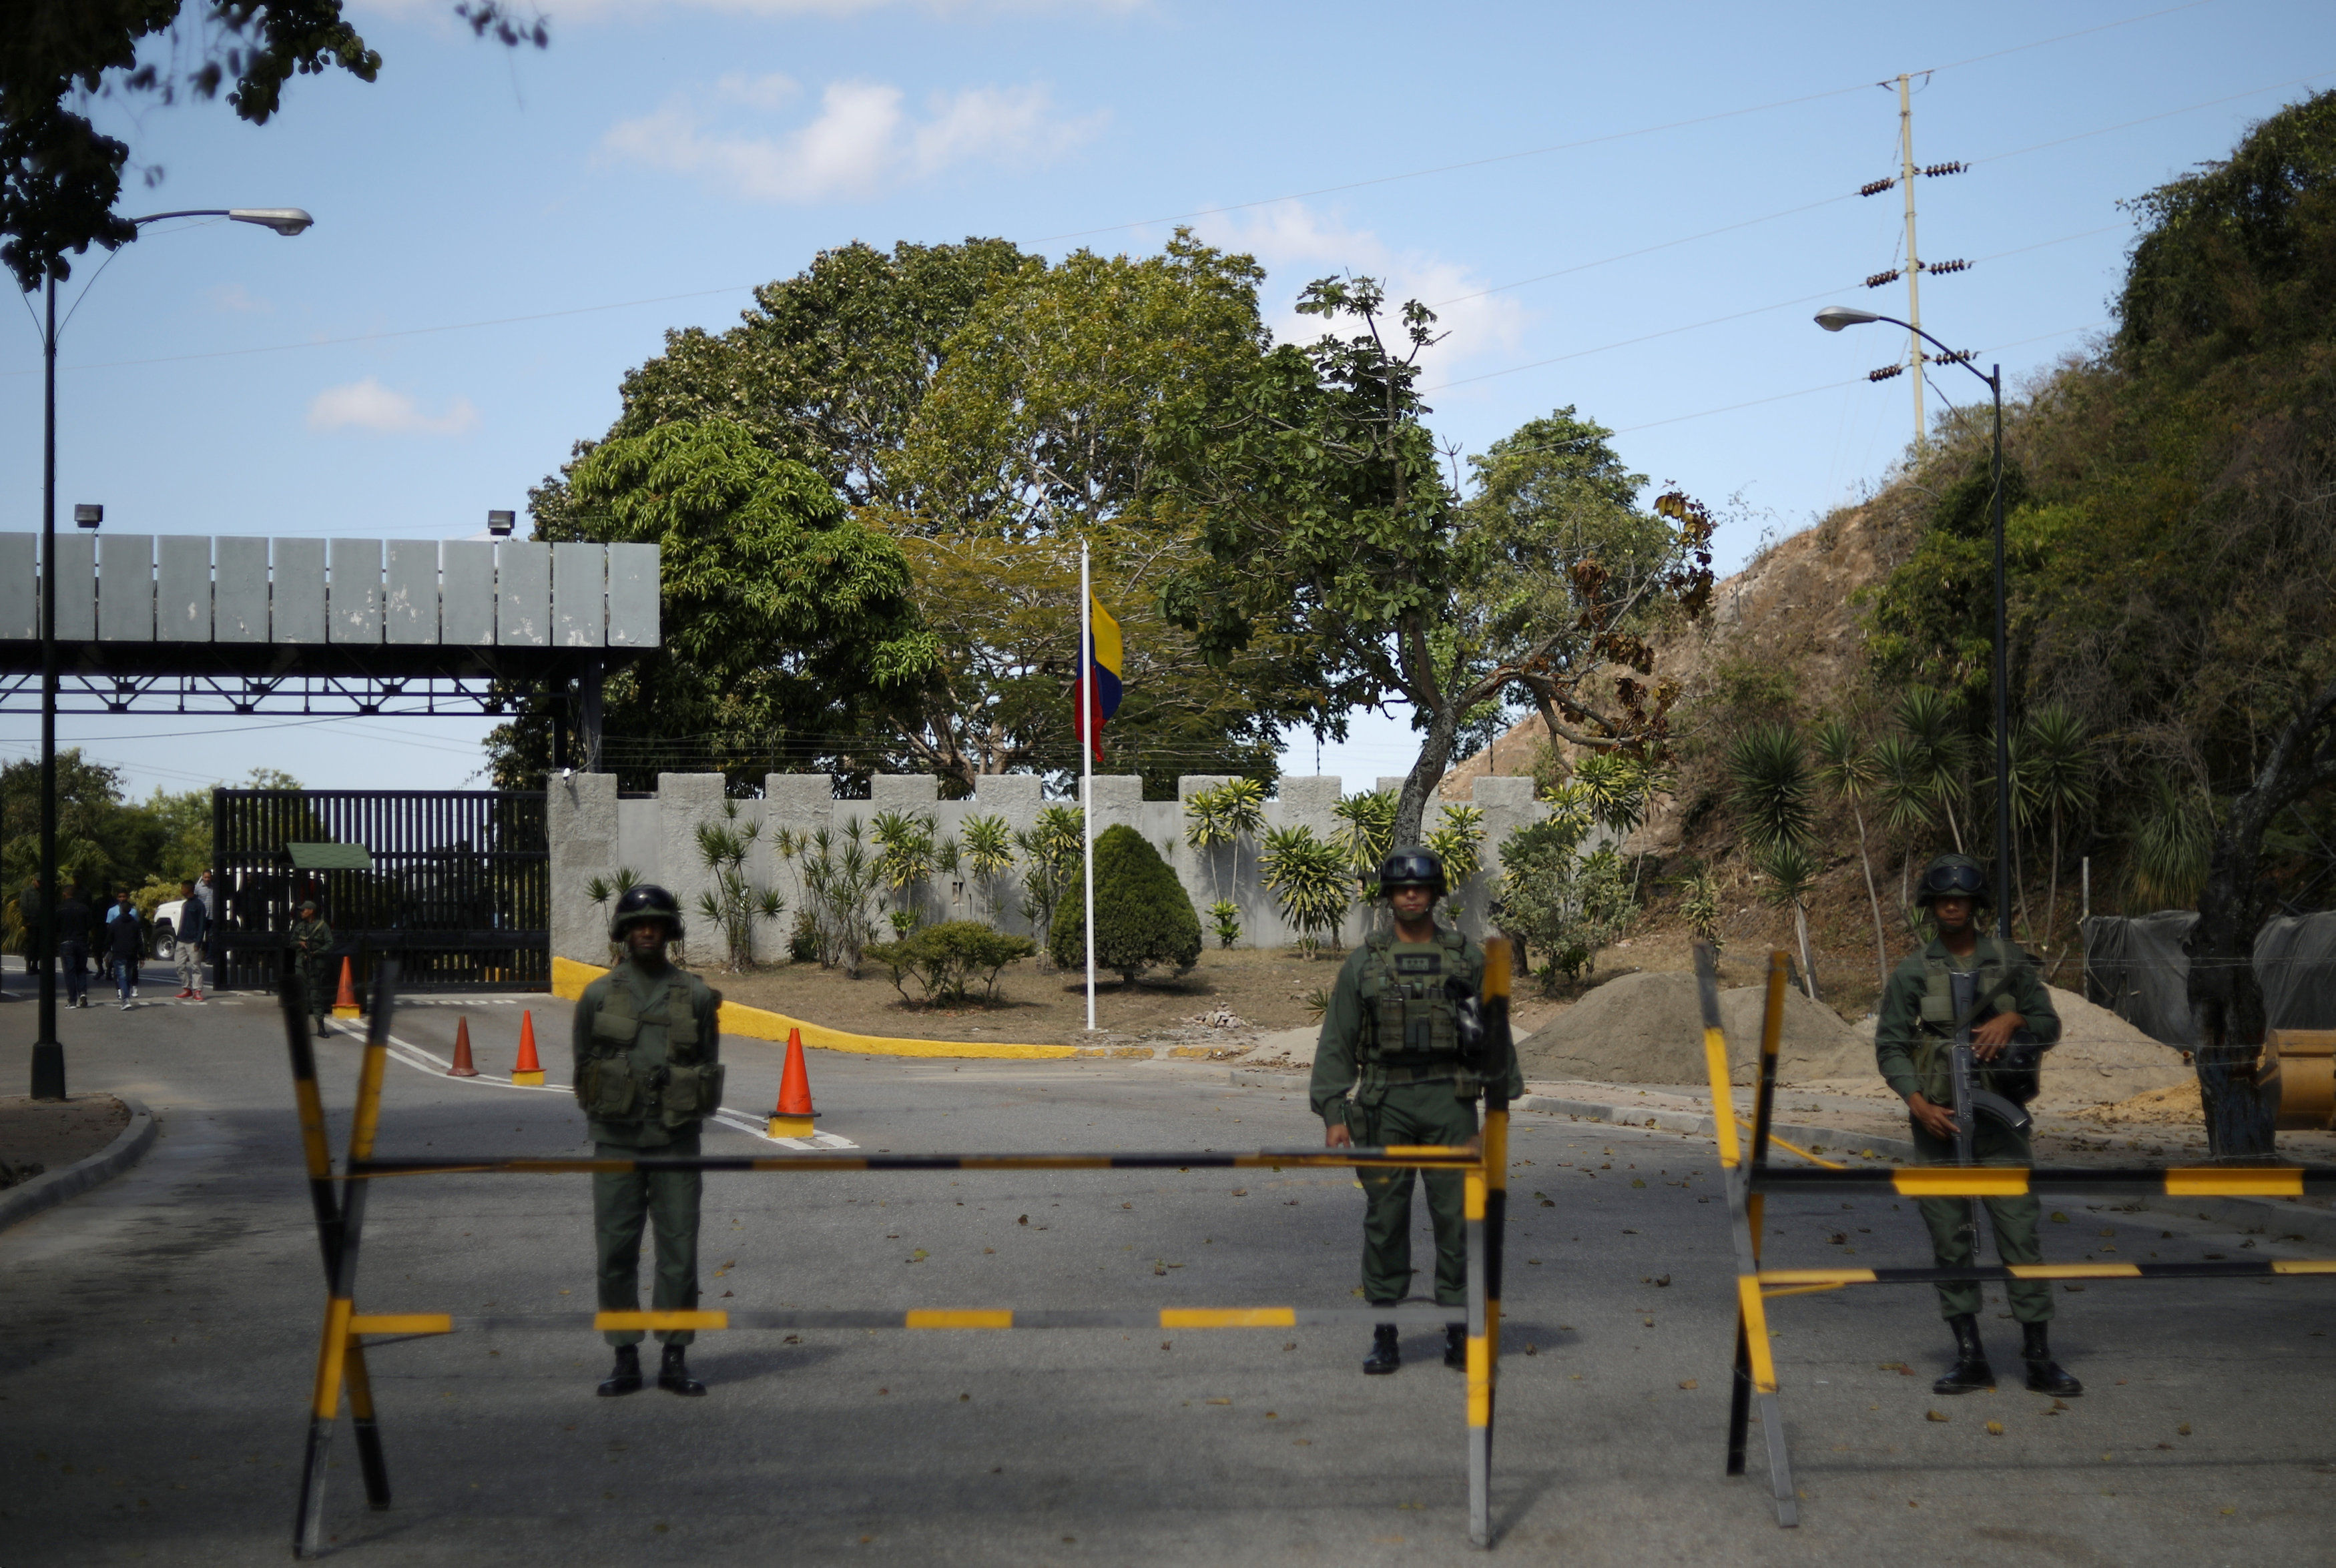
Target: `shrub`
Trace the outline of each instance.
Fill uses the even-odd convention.
[[[1098,917],[1095,924],[1096,962],[1131,982],[1147,967],[1163,966],[1181,974],[1195,965],[1202,944],[1199,919],[1179,879],[1156,849],[1132,828],[1123,825],[1107,829],[1095,842],[1094,853]],[[1066,969],[1084,964],[1085,946],[1084,879],[1073,878],[1065,891],[1050,928],[1049,953],[1056,966]]]
[[[1033,955],[1037,945],[1030,938],[1000,933],[978,921],[948,921],[917,929],[897,941],[869,946],[866,955],[886,965],[905,1001],[910,999],[904,982],[916,978],[927,1003],[966,999],[969,982],[978,977],[984,987],[984,1002],[994,1001],[997,977],[1007,964]]]
[[[1212,905],[1208,912],[1213,924],[1213,929],[1222,949],[1231,949],[1239,943],[1243,930],[1238,905],[1231,900],[1220,899]]]

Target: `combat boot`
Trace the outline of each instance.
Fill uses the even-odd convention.
[[[2028,1367],[2026,1387],[2030,1390],[2062,1398],[2076,1397],[2083,1392],[2082,1383],[2056,1364],[2051,1356],[2047,1325],[2041,1321],[2022,1324],[2023,1339],[2022,1358]]]
[[[1933,1392],[1942,1395],[1959,1395],[1992,1388],[1995,1381],[1972,1314],[1962,1314],[1948,1320],[1956,1341],[1957,1360],[1948,1372],[1934,1382]]]
[[[1363,1364],[1363,1371],[1368,1375],[1386,1375],[1398,1371],[1401,1362],[1398,1326],[1392,1323],[1380,1323],[1374,1326],[1374,1341],[1371,1352]]]
[[[601,1397],[619,1397],[639,1391],[643,1384],[637,1347],[632,1344],[616,1347],[614,1366],[609,1376],[598,1386],[597,1393]]]
[[[1445,1344],[1443,1362],[1449,1368],[1465,1371],[1467,1366],[1467,1348],[1466,1327],[1465,1323],[1447,1323],[1445,1331]]]
[[[660,1389],[685,1397],[703,1396],[707,1392],[706,1385],[691,1377],[686,1366],[684,1346],[668,1342],[664,1348],[657,1382]]]

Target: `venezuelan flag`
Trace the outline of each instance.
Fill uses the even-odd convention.
[[[1090,595],[1088,601],[1088,634],[1089,666],[1085,682],[1088,712],[1082,716],[1080,731],[1096,761],[1102,760],[1103,731],[1107,721],[1114,715],[1122,701],[1123,644],[1119,624]]]

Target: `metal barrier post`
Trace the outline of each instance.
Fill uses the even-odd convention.
[[[1483,1548],[1492,1544],[1490,1473],[1496,1400],[1505,1215],[1508,1122],[1507,1079],[1514,1050],[1509,1018],[1511,946],[1504,939],[1486,942],[1483,1003],[1485,1113],[1480,1138],[1482,1172],[1469,1174],[1466,1195],[1470,1322],[1467,1353],[1471,1543]]]
[[[390,1505],[390,1489],[361,1341],[351,1326],[355,1314],[353,1290],[365,1204],[372,1183],[357,1176],[359,1165],[372,1157],[375,1138],[396,978],[396,961],[385,960],[377,973],[374,1003],[351,1128],[347,1170],[339,1204],[331,1204],[329,1163],[307,1017],[288,979],[284,997],[314,1205],[319,1215],[320,1245],[327,1273],[328,1296],[314,1389],[306,1462],[296,1518],[295,1557],[315,1555],[323,1546],[325,1484],[333,1429],[345,1386],[348,1394],[370,1506],[380,1510]]]
[[[1797,1524],[1797,1503],[1777,1400],[1777,1386],[1761,1292],[1758,1258],[1762,1215],[1761,1195],[1751,1191],[1751,1176],[1765,1160],[1786,977],[1784,954],[1772,953],[1761,1050],[1760,1087],[1757,1098],[1749,1160],[1741,1157],[1735,1125],[1729,1069],[1718,1005],[1716,956],[1708,944],[1698,944],[1695,952],[1708,1071],[1712,1082],[1715,1128],[1728,1194],[1737,1263],[1737,1324],[1726,1474],[1744,1475],[1749,1416],[1755,1401],[1758,1404],[1769,1462],[1773,1495],[1780,1526]]]

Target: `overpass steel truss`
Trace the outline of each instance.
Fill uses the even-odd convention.
[[[1113,1311],[949,1307],[903,1311],[788,1312],[714,1311],[519,1314],[474,1317],[433,1312],[364,1313],[355,1308],[355,1282],[366,1199],[379,1180],[442,1174],[579,1174],[639,1168],[768,1173],[789,1172],[1313,1167],[1461,1170],[1465,1175],[1468,1260],[1465,1398],[1470,1542],[1493,1544],[1490,1471],[1499,1346],[1509,1112],[1504,1094],[1488,1090],[1482,1135],[1476,1145],[1120,1154],[847,1155],[828,1153],[769,1157],[646,1157],[630,1160],[523,1158],[501,1156],[381,1158],[374,1155],[397,983],[396,961],[384,961],[377,980],[340,1181],[336,1181],[308,1021],[288,973],[281,995],[307,1179],[327,1288],[293,1544],[295,1557],[313,1557],[325,1550],[325,1491],[332,1435],[346,1394],[370,1508],[386,1510],[392,1495],[367,1363],[368,1335],[380,1344],[469,1329],[706,1331],[842,1326],[930,1331],[983,1331],[1149,1326],[1190,1330],[1274,1328],[1364,1321],[1445,1322],[1452,1309],[1416,1301],[1385,1306],[1169,1308]],[[1509,1050],[1507,943],[1488,943],[1484,1000],[1488,1048]]]

